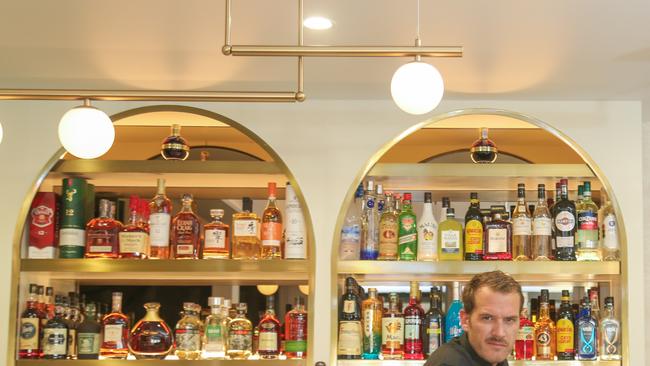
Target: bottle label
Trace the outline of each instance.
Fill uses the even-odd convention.
[[[258,346],[258,350],[263,351],[270,352],[274,352],[278,351],[278,337],[276,332],[270,331],[272,332],[260,332]]]
[[[371,308],[368,308],[363,310],[363,333],[364,337],[373,337],[373,333],[374,327],[373,329],[375,316],[377,313],[377,311]]]
[[[619,249],[618,235],[616,218],[615,215],[611,213],[606,215],[603,221],[603,243],[605,248],[613,250]]]
[[[481,221],[477,220],[471,220],[466,223],[465,230],[465,249],[466,253],[473,254],[483,254],[483,225]]]
[[[226,244],[226,231],[219,229],[209,229],[205,231],[204,237],[205,239],[205,248],[224,249]]]
[[[458,254],[460,251],[460,232],[453,230],[441,230],[441,252],[449,254]]]
[[[21,318],[20,327],[19,350],[37,350],[39,345],[39,334],[40,318]]]
[[[347,355],[356,356],[361,355],[361,346],[362,342],[361,329],[361,322],[357,321],[341,321],[339,324],[339,332],[338,355]]]
[[[543,331],[537,334],[536,340],[537,338],[536,347],[536,355],[541,359],[548,358],[552,356],[551,351],[551,341],[552,339],[550,333],[546,332],[547,331]]]
[[[120,253],[146,253],[146,250],[148,242],[148,235],[144,232],[119,232],[119,239]]]
[[[426,330],[428,337],[428,353],[432,353],[436,350],[441,346],[442,330],[439,322],[435,321],[430,323],[428,328]]]
[[[446,336],[446,340],[448,341],[463,334],[463,330],[461,325],[459,323],[449,327]]]
[[[415,233],[411,233],[413,234],[406,234],[399,237],[398,241],[399,245],[402,245],[411,243],[416,242],[417,238],[417,234]]]
[[[234,236],[258,236],[258,220],[234,220]]]
[[[488,229],[488,247],[487,249],[489,253],[500,253],[507,252],[508,229]]]
[[[568,232],[572,231],[575,227],[575,216],[571,213],[567,211],[561,211],[556,215],[555,220],[555,224],[558,231],[563,232]]]
[[[521,216],[513,218],[513,235],[518,236],[531,235],[532,232],[531,227],[531,219],[526,216]],[[549,234],[550,232],[550,219],[548,219]]]
[[[109,324],[104,326],[104,336],[103,338],[104,342],[111,342],[119,345],[123,345],[123,325],[119,324]]]
[[[285,352],[297,353],[300,352],[306,352],[307,348],[307,342],[304,340],[286,340],[285,343]]]
[[[619,355],[619,325],[614,323],[606,323],[602,326],[603,328],[603,334],[601,335],[603,338],[604,349],[602,350],[604,354],[609,355]]]
[[[112,253],[113,249],[111,243],[117,242],[116,238],[113,233],[109,230],[97,229],[90,229],[86,231],[86,241],[89,245],[88,246],[88,253]]]
[[[353,300],[345,300],[344,303],[343,308],[343,312],[349,314],[354,314],[356,311],[356,302]]]
[[[382,319],[382,343],[385,347],[395,349],[401,348],[404,342],[404,318],[392,318],[388,317]]]
[[[533,220],[533,235],[538,236],[551,236],[552,230],[552,221],[550,218],[542,217],[538,217]]]
[[[404,322],[405,322],[404,337],[405,340],[410,341],[419,340],[421,336],[420,331],[421,333],[422,319],[417,316],[406,316]]]
[[[361,230],[360,226],[356,224],[352,225],[344,226],[341,231],[340,254],[341,260],[359,259],[360,252]]]
[[[277,222],[266,222],[261,225],[262,229],[261,238],[263,246],[280,246],[282,237],[282,224]]]
[[[380,233],[379,256],[383,258],[390,257],[396,258],[398,250],[398,224],[396,220],[392,219],[385,219],[380,221]]]
[[[228,340],[228,350],[252,350],[252,335],[250,331],[244,330],[230,330]],[[197,349],[200,349],[200,341],[197,347]]]
[[[530,326],[523,326],[519,328],[516,339],[522,341],[533,341],[534,339],[534,327]]]
[[[100,333],[80,333],[77,335],[78,353],[80,355],[85,355],[98,354],[100,349]]]
[[[304,259],[307,257],[306,252],[306,232],[303,214],[298,202],[297,197],[294,196],[295,199],[290,201],[288,198],[285,208],[285,238],[284,259]]]
[[[574,352],[574,326],[572,321],[568,319],[559,319],[556,326],[556,335],[557,351],[558,353],[573,354]]]
[[[578,325],[577,354],[588,357],[592,355],[595,357],[596,353],[596,346],[595,342],[596,336],[596,329],[594,325],[590,323],[586,322]]]
[[[66,355],[67,351],[67,329],[63,328],[45,328],[43,332],[43,351],[45,355]]]
[[[85,230],[80,229],[66,228],[61,228],[59,231],[59,246],[66,246],[85,247]]]
[[[207,343],[212,344],[221,344],[223,343],[223,339],[222,326],[220,325],[207,325],[206,330],[206,337]]]
[[[151,246],[158,247],[166,247],[169,245],[170,231],[171,215],[168,213],[152,213],[149,218],[150,240]]]
[[[180,245],[176,245],[176,254],[183,255],[193,255],[194,253],[194,246],[190,244],[178,244]]]
[[[406,216],[400,217],[400,221],[401,231],[407,233],[411,231],[415,231],[415,224],[416,226],[415,218],[412,216],[408,215]]]
[[[201,349],[201,340],[200,333],[198,329],[177,329],[175,332],[175,341],[177,350],[190,351],[197,351]]]
[[[438,225],[433,221],[428,221],[422,220],[418,225],[418,258],[423,260],[426,259],[432,259],[436,257],[437,251],[437,237]]]
[[[583,211],[578,214],[578,221],[577,242],[581,248],[588,248],[592,249],[597,248],[598,240],[598,218],[596,212],[588,211]]]
[[[574,237],[572,236],[566,236],[564,237],[560,236],[556,236],[555,241],[557,249],[558,248],[569,248],[574,247]]]

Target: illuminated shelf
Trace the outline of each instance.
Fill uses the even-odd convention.
[[[84,284],[106,283],[115,284],[151,285],[213,283],[246,285],[247,284],[307,284],[309,276],[309,260],[272,260],[268,261],[230,260],[169,260],[69,259],[21,259],[21,273],[25,276],[47,276],[51,279],[60,279],[75,280]]]
[[[184,161],[162,160],[103,160],[94,159],[90,160],[63,160],[56,164],[51,172],[58,173],[76,175],[80,175],[96,173],[157,173],[208,174],[282,174],[282,171],[278,165],[272,162],[242,161]]]
[[[16,360],[16,366],[42,366],[55,364],[61,366],[94,366],[98,365],[107,366],[146,366],[157,365],[161,363],[167,365],[178,365],[207,366],[302,366],[306,365],[306,360],[193,360],[189,361],[181,360],[167,360],[155,362],[157,360],[110,360],[107,359],[103,360]]]
[[[371,281],[386,281],[435,280],[468,280],[475,274],[495,270],[501,270],[512,275],[515,279],[534,282],[540,281],[547,282],[551,281],[564,282],[610,280],[617,278],[620,274],[620,262],[567,262],[551,261],[547,262],[479,261],[475,262],[467,261],[412,262],[398,261],[338,261],[338,273],[342,275],[353,274],[357,278],[366,282]]]
[[[509,366],[621,366],[621,361],[508,361]],[[374,366],[418,366],[423,365],[425,361],[401,360],[337,360],[337,366],[367,366],[365,365]]]

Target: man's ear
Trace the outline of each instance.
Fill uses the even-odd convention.
[[[461,309],[460,312],[461,326],[464,332],[468,332],[469,329],[470,315],[466,313],[464,309]]]

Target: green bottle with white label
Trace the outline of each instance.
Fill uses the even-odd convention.
[[[417,257],[418,236],[417,229],[417,223],[416,216],[412,209],[411,201],[412,197],[411,193],[404,193],[403,205],[398,220],[398,250],[399,260],[408,261],[415,261]]]

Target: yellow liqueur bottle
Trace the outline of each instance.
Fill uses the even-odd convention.
[[[463,250],[462,246],[463,240],[463,228],[461,223],[455,220],[455,210],[452,208],[447,208],[447,218],[439,224],[438,238],[439,248],[438,258],[442,261],[451,260],[455,260],[459,261],[463,259]]]

